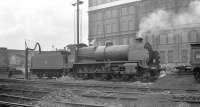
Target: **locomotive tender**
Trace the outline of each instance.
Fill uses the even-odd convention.
[[[87,47],[87,46],[82,44],[76,45],[68,45],[68,52],[60,52],[41,54],[32,57],[31,65],[31,69],[32,73],[37,75],[40,77],[45,76],[50,77],[54,76],[59,77],[63,74],[67,74],[71,75],[75,77],[86,79],[94,79],[98,78],[106,80],[114,79],[127,80],[154,80],[158,77],[160,69],[159,62],[160,58],[158,52],[152,49],[151,45],[147,42],[145,42],[140,38],[135,41],[134,44],[128,45],[118,45],[106,44],[106,46],[91,46]]]

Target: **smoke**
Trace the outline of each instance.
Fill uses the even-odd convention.
[[[168,23],[170,19],[170,14],[167,12],[163,10],[159,10],[151,14],[147,17],[142,19],[141,23],[142,22],[141,24],[140,22],[140,30],[138,36],[142,37],[142,35],[144,35],[146,33],[155,33],[163,29],[166,29],[170,27],[171,26],[170,23]]]
[[[142,37],[147,34],[155,34],[159,33],[159,31],[167,29],[179,28],[184,27],[200,27],[200,1],[198,0],[191,2],[187,8],[181,12],[176,13],[167,11],[165,10],[159,9],[161,10],[157,10],[142,19],[140,24],[139,27],[140,29],[138,33],[138,37]]]

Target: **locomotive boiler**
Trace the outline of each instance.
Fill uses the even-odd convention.
[[[95,57],[97,61],[107,60],[116,61],[124,61],[128,60],[128,52],[129,46],[127,45],[117,45],[115,46],[101,46],[97,47],[95,53]]]
[[[128,60],[128,52],[129,46],[127,45],[116,45],[114,46],[96,46],[98,47],[93,46],[87,47],[83,47],[79,48],[78,52],[78,56],[79,62],[84,62],[85,60],[90,61],[88,60],[93,61],[102,61],[107,60],[116,61],[120,61],[124,60],[122,61]]]

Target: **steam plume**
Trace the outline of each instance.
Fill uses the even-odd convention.
[[[176,13],[163,10],[162,9],[158,10],[157,10],[141,20],[141,22],[139,26],[140,30],[139,29],[138,36],[140,37],[144,37],[142,36],[148,33],[152,34],[156,34],[161,30],[173,28],[178,27],[185,27],[183,26],[192,27],[200,27],[200,1],[198,0],[195,1],[191,2],[186,10],[183,12]]]

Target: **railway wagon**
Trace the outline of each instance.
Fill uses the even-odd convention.
[[[8,52],[7,48],[3,47],[0,47],[0,71],[1,73],[5,73],[8,72],[9,68],[9,61],[8,56]]]
[[[192,70],[194,77],[196,80],[196,81],[200,83],[200,44],[198,43],[194,43],[196,44],[191,44],[191,62],[190,62],[192,66]]]
[[[0,50],[0,74],[4,74],[8,75],[9,74],[10,76],[16,74],[21,74],[19,75],[23,74],[23,67],[24,63],[23,65],[24,60],[22,59],[24,59],[24,55],[22,54],[18,54],[24,51],[20,50],[10,50],[4,47],[1,47]]]

